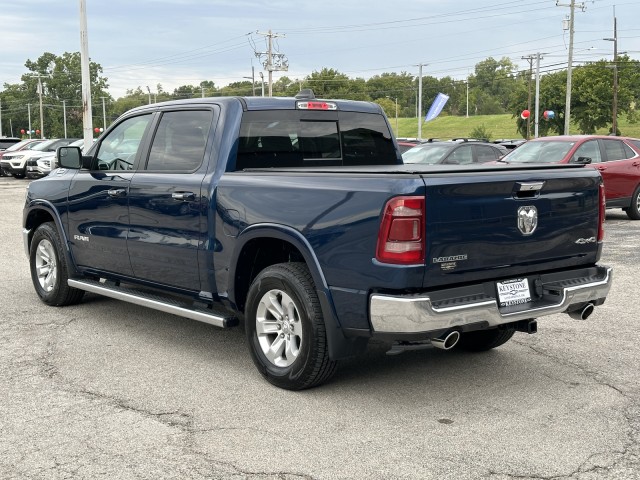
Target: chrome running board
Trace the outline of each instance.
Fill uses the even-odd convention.
[[[193,306],[177,300],[148,292],[87,279],[81,280],[69,279],[67,284],[71,287],[142,306],[213,325],[219,327],[226,328],[238,325],[238,318],[231,313],[221,308],[217,310]]]

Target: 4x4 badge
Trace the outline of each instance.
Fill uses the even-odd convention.
[[[536,230],[538,222],[538,214],[537,210],[535,206],[523,206],[518,209],[517,218],[518,227],[520,231],[523,235],[530,235]]]

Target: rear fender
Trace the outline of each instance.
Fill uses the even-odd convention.
[[[229,279],[236,279],[236,268],[239,263],[239,257],[247,243],[255,239],[266,238],[282,240],[294,246],[301,254],[312,276],[321,305],[327,335],[329,354],[333,361],[351,356],[363,350],[366,346],[362,340],[346,338],[338,320],[332,296],[325,277],[312,247],[304,236],[296,230],[285,225],[265,223],[253,225],[244,230],[237,238],[236,246],[229,267]],[[237,304],[235,296],[235,287],[232,280],[229,286],[229,299]]]

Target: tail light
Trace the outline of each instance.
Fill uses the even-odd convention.
[[[421,196],[401,196],[389,200],[385,206],[378,236],[376,258],[380,263],[401,264],[405,265],[414,264],[423,264],[425,256],[425,198]]]
[[[599,190],[599,221],[597,241],[599,242],[603,241],[604,237],[604,226],[606,211],[606,205],[605,188],[603,183],[600,183]]]

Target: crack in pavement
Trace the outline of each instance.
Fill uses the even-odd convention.
[[[577,370],[585,377],[592,380],[595,384],[609,388],[625,399],[628,405],[620,411],[627,422],[627,441],[623,451],[611,450],[592,454],[580,464],[576,470],[566,475],[556,476],[517,476],[513,475],[509,478],[527,478],[545,480],[569,479],[578,475],[599,472],[610,472],[627,461],[640,465],[638,453],[634,453],[640,445],[638,439],[640,432],[639,426],[634,424],[638,421],[638,414],[633,414],[633,410],[638,408],[637,399],[628,394],[602,377],[602,375],[584,366],[559,357],[527,343],[514,341],[514,343],[527,348],[536,354],[543,356],[560,364]],[[595,465],[590,468],[584,468],[594,457],[610,455],[619,457],[608,465]],[[555,378],[549,375],[544,376],[571,386],[573,382],[568,382],[563,379]]]

